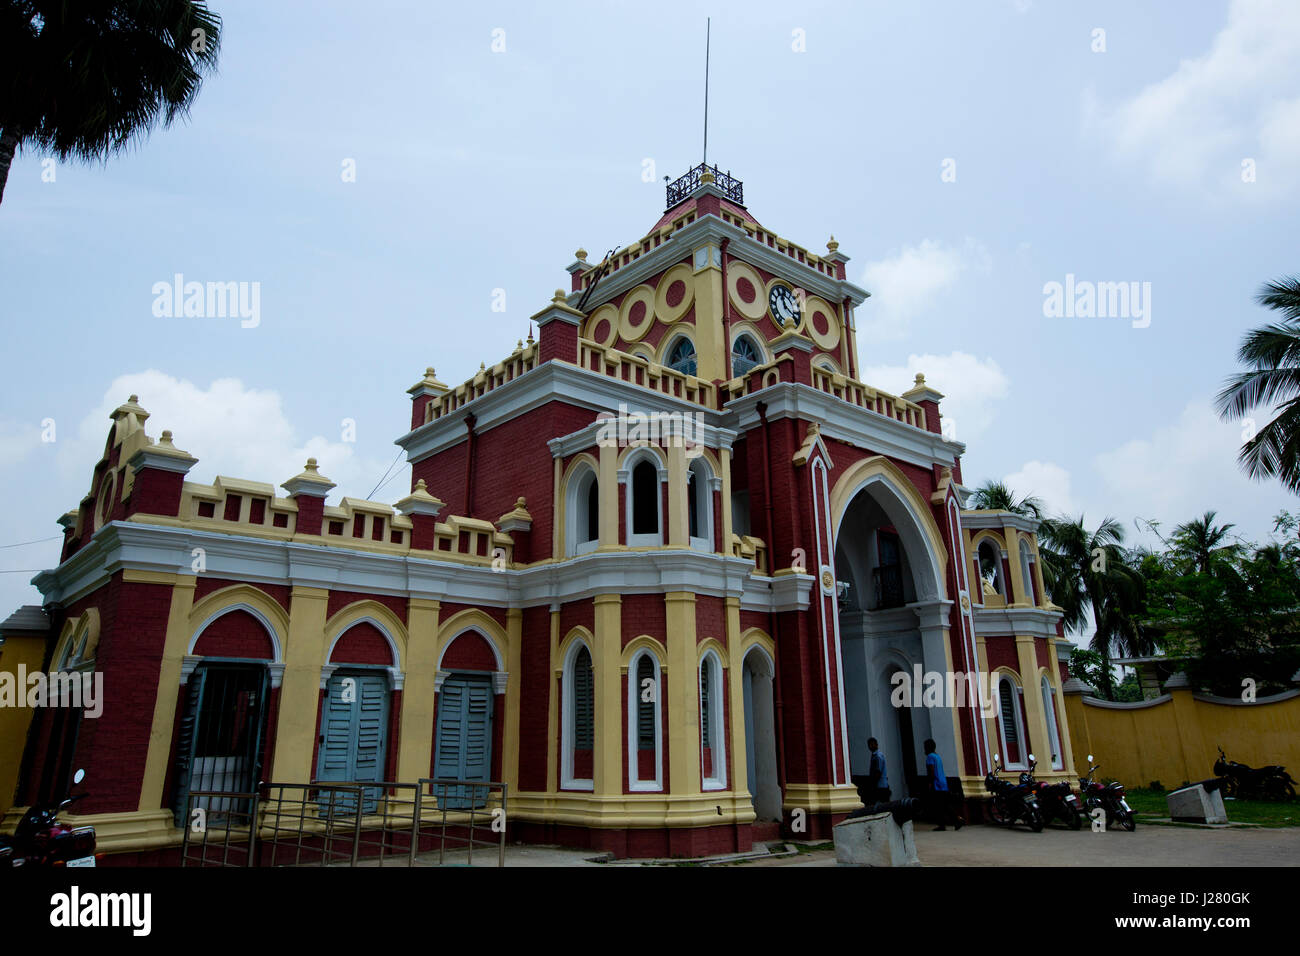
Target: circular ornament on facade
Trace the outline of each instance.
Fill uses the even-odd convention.
[[[612,304],[606,303],[595,310],[587,320],[584,337],[603,347],[610,347],[616,339],[620,323],[618,308]]]
[[[638,341],[648,333],[655,320],[655,292],[649,285],[643,284],[631,290],[623,299],[619,313],[619,335],[627,343]]]
[[[678,264],[665,272],[658,283],[655,296],[655,317],[659,322],[672,323],[681,319],[692,306],[694,299],[694,280],[691,268],[685,264]]]
[[[971,605],[970,599],[967,594],[963,593],[960,598],[960,602],[963,612],[969,612]]]
[[[94,513],[94,526],[97,531],[109,518],[112,512],[117,484],[117,472],[108,470],[101,481]]]
[[[782,279],[773,279],[767,284],[764,297],[765,312],[769,315],[779,331],[786,332],[800,332],[804,321],[805,307],[804,302],[805,294]]]
[[[829,567],[824,565],[821,570],[820,575],[820,580],[823,593],[827,595],[833,594],[835,590],[835,577],[833,572]]]
[[[805,328],[815,344],[823,350],[832,351],[838,347],[840,340],[840,326],[833,307],[826,300],[814,295],[808,295],[805,301]]]
[[[745,263],[735,260],[727,262],[727,282],[729,299],[738,312],[747,319],[754,321],[761,320],[767,313],[768,305],[764,292],[764,284],[757,271]]]

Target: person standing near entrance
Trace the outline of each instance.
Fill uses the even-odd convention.
[[[924,743],[931,809],[931,814],[937,818],[939,825],[935,828],[938,832],[945,830],[947,821],[952,818],[955,830],[960,830],[964,823],[961,817],[954,811],[941,757],[937,754],[935,740],[927,739]]]
[[[891,793],[888,781],[886,760],[884,754],[878,748],[878,742],[876,738],[872,737],[866,741],[871,754],[869,767],[868,782],[868,791],[877,803],[889,802]]]

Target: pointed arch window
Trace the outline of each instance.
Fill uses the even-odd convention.
[[[688,532],[691,547],[697,550],[713,551],[713,476],[708,464],[702,457],[694,460],[688,469],[687,475],[688,483]]]
[[[579,640],[570,651],[563,674],[562,753],[562,786],[566,789],[593,790],[594,736],[594,675],[590,650]]]
[[[642,452],[631,466],[631,471],[627,475],[626,514],[627,544],[637,546],[653,546],[662,544],[661,487],[662,478],[658,461],[649,452]]]
[[[1002,748],[1003,766],[1007,769],[1027,769],[1026,751],[1027,734],[1024,726],[1020,689],[1008,676],[1002,676],[999,681],[999,729]]]
[[[599,542],[599,483],[594,469],[586,466],[570,480],[566,504],[566,550],[568,557],[595,550]]]
[[[1032,552],[1027,541],[1023,537],[1019,543],[1021,570],[1025,599],[1028,603],[1036,605],[1037,601],[1033,581],[1032,563],[1033,559]]]
[[[659,662],[650,650],[642,650],[635,657],[629,670],[628,699],[628,774],[629,788],[634,791],[657,791],[662,789],[662,732],[660,699],[661,683]]]
[[[1055,769],[1063,769],[1063,756],[1055,703],[1055,692],[1047,676],[1043,676],[1041,680],[1041,691],[1048,732],[1048,740],[1051,752],[1051,766]]]
[[[701,750],[701,765],[703,789],[708,790],[726,789],[726,764],[721,663],[715,653],[709,651],[701,661],[699,671]]]

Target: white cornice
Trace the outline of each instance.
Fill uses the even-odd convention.
[[[866,450],[925,467],[935,464],[951,466],[965,450],[965,444],[947,440],[940,435],[856,406],[807,385],[792,383],[779,383],[728,402],[725,422],[739,433],[746,433],[762,424],[756,408],[761,401],[767,404],[767,419],[796,418],[818,422],[823,437],[836,439]]]
[[[971,529],[992,529],[1001,530],[1004,526],[1035,535],[1040,523],[1038,519],[1005,511],[970,511],[962,510],[961,521],[964,528]]]
[[[550,440],[548,446],[554,458],[565,458],[597,445],[602,429],[607,425],[606,421],[598,420],[590,425],[561,437]],[[692,426],[692,434],[687,436],[692,442],[699,441],[704,447],[731,450],[737,434],[732,430],[705,423]],[[663,436],[663,443],[667,444],[675,440],[670,436]],[[617,426],[617,418],[607,420],[613,428]],[[699,411],[718,417],[717,413],[711,413],[706,408]],[[628,409],[635,414],[640,409]]]
[[[977,634],[985,637],[1027,635],[1045,638],[1057,638],[1056,623],[1062,618],[1061,613],[1038,608],[989,608],[976,605],[974,609],[975,630]]]
[[[104,527],[91,543],[57,570],[43,572],[32,581],[44,594],[44,603],[70,604],[102,586],[115,571],[126,569],[192,576],[193,548],[203,548],[207,576],[230,580],[360,592],[500,607],[546,606],[611,593],[661,593],[685,590],[699,595],[740,599],[743,609],[762,611],[798,610],[808,607],[811,576],[788,575],[772,578],[752,575],[753,561],[684,549],[593,552],[559,563],[505,571],[410,556],[375,553],[132,522],[114,522]]]

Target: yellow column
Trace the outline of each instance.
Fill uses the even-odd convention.
[[[162,806],[178,698],[181,683],[180,676],[189,638],[189,617],[192,609],[197,578],[190,575],[178,576],[172,580],[172,592],[155,705],[138,808],[142,811],[157,810]]]
[[[725,376],[724,349],[729,349],[729,343],[723,341],[722,319],[723,303],[719,248],[714,244],[693,251],[698,255],[707,250],[707,260],[705,266],[694,273],[695,287],[695,321],[694,330],[697,355],[697,376],[708,382]]]
[[[597,794],[620,794],[622,790],[623,728],[621,701],[621,594],[599,594],[595,597],[593,665],[595,684],[595,756],[593,772],[593,791]]]
[[[1011,606],[1032,606],[1034,596],[1025,594],[1024,589],[1023,573],[1021,569],[1018,532],[1013,528],[1004,526],[1005,539],[1007,543],[1007,550],[1010,581],[1010,593],[1012,597]]]
[[[599,447],[598,471],[600,510],[598,525],[600,549],[616,548],[619,544],[618,537],[619,518],[618,509],[618,476],[617,447],[611,444]]]
[[[730,537],[733,532],[733,520],[731,498],[731,451],[725,447],[719,449],[719,455],[722,485],[721,492],[722,531],[721,544],[723,554],[730,554]]]
[[[435,714],[435,682],[438,624],[440,601],[412,598],[408,603],[408,642],[405,659],[406,666],[402,702],[396,779],[403,781],[413,781],[429,776],[431,772]]]
[[[560,607],[556,605],[551,608],[550,619],[550,681],[548,699],[547,763],[547,792],[553,794],[558,791],[558,755],[557,742],[559,734],[560,678],[562,667],[558,651],[559,644]]]
[[[1049,669],[1049,682],[1053,688],[1056,705],[1058,730],[1062,755],[1063,770],[1071,776],[1074,776],[1074,760],[1065,703],[1065,697],[1060,676],[1059,662],[1057,656],[1057,638],[1048,638],[1049,657],[1054,666]]]
[[[738,797],[738,805],[743,807],[744,796],[748,793],[747,747],[745,729],[743,689],[743,661],[740,644],[740,599],[728,597],[726,601],[726,642],[728,658],[728,693],[731,728],[731,773],[729,777],[730,788]],[[743,818],[746,812],[742,809],[737,811]]]
[[[1040,603],[1043,607],[1048,604],[1048,597],[1043,580],[1042,571],[1042,559],[1035,539],[1031,539],[1031,547],[1034,558],[1032,565],[1032,572]]]
[[[275,782],[309,781],[313,775],[312,758],[316,736],[321,670],[325,649],[324,643],[328,593],[325,589],[294,587],[291,592],[289,634],[284,651],[285,663],[280,691],[273,766],[268,779]]]
[[[1044,769],[1050,769],[1050,748],[1046,720],[1037,672],[1038,667],[1035,652],[1035,637],[1028,635],[1016,635],[1016,642],[1019,672],[1023,691],[1023,704],[1025,712],[1025,721],[1030,739],[1030,750],[1039,760],[1044,761]]]
[[[668,472],[668,545],[676,547],[689,547],[688,495],[685,450],[678,442],[667,447]]]
[[[670,592],[665,595],[668,672],[667,676],[669,760],[672,796],[701,794],[699,696],[699,682],[696,649],[695,595],[691,592]]]
[[[502,768],[503,778],[512,793],[517,791],[520,745],[520,703],[522,644],[522,609],[512,608],[507,610],[507,639],[506,664],[508,671],[505,704],[504,750]]]

